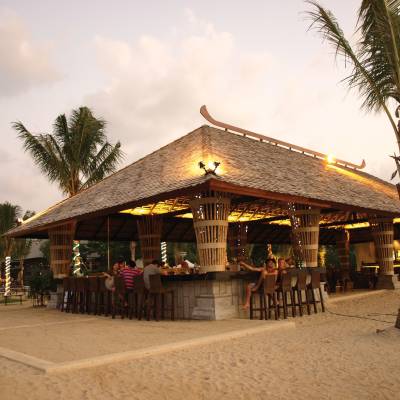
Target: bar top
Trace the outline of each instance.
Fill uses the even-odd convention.
[[[198,274],[176,275],[162,275],[162,281],[199,281],[222,280],[241,279],[245,280],[249,280],[257,278],[259,273],[258,272],[244,271],[237,272],[227,271],[223,271],[219,272],[208,272],[204,274]],[[327,270],[323,267],[316,267],[314,268],[303,268],[308,271],[306,272],[317,271],[324,274]],[[301,269],[294,268],[286,270],[293,276],[297,276],[298,271],[301,271]]]

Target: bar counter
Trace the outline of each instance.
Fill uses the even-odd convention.
[[[248,318],[247,311],[241,309],[244,303],[245,291],[247,284],[251,282],[257,282],[259,273],[242,271],[238,272],[225,271],[223,272],[209,272],[205,274],[169,275],[163,275],[162,280],[166,288],[175,290],[175,305],[177,318],[182,319],[194,319],[217,320],[233,318]],[[288,272],[295,278],[299,269],[289,269]],[[326,268],[307,268],[307,270],[317,270],[323,275]]]

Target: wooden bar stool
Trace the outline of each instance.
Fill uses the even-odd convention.
[[[303,316],[303,309],[304,305],[302,293],[304,290],[305,294],[305,301],[308,315],[310,315],[310,305],[307,287],[307,271],[305,270],[299,270],[297,273],[297,283],[295,287],[294,286],[294,291],[297,295],[297,304],[299,308],[299,312],[300,316]]]
[[[74,278],[75,287],[75,297],[74,295],[75,304],[74,311],[77,313],[84,313],[86,309],[86,305],[87,285],[87,278],[83,278],[79,277],[81,278]]]
[[[148,299],[148,292],[145,286],[143,275],[139,275],[134,278],[134,285],[133,290],[130,297],[131,304],[130,305],[130,313],[129,317],[131,320],[133,312],[134,312],[135,317],[141,320],[144,313],[146,309],[146,303]]]
[[[114,290],[112,298],[113,298],[112,305],[112,318],[114,319],[116,314],[119,313],[122,319],[124,319],[125,315],[128,315],[128,307],[129,306],[125,305],[126,299],[126,290],[125,283],[122,277],[118,276],[115,276],[114,279],[115,290]]]
[[[314,309],[314,312],[317,313],[317,303],[320,303],[321,305],[322,312],[325,312],[325,310],[322,293],[321,287],[320,282],[321,284],[320,277],[320,272],[318,271],[311,271],[311,281],[308,285],[307,287],[308,289],[311,293],[311,301],[313,305]],[[315,294],[315,290],[319,290],[319,296],[320,300],[318,302],[316,299]]]
[[[274,311],[275,320],[277,320],[279,316],[278,304],[277,303],[276,283],[277,275],[273,274],[267,274],[263,281],[263,285],[264,305],[265,306],[264,313],[264,319],[271,319],[271,312],[272,306]]]
[[[160,274],[155,274],[153,275],[149,275],[150,284],[150,288],[149,293],[147,304],[147,320],[150,320],[151,311],[154,311],[154,317],[158,322],[160,315],[161,310],[161,318],[164,319],[165,311],[170,311],[171,320],[175,320],[175,314],[174,289],[167,289],[163,287]],[[169,308],[166,304],[166,295],[171,295],[171,304]]]
[[[61,311],[70,312],[73,306],[73,301],[74,295],[72,278],[68,277],[64,277],[66,278],[63,278],[63,290],[61,306]]]
[[[285,320],[288,316],[288,305],[292,308],[292,316],[295,317],[296,315],[296,307],[293,296],[292,285],[292,277],[290,271],[286,271],[286,272],[281,274],[280,281],[277,291],[278,293],[278,301],[280,295],[282,298],[282,307]],[[287,297],[288,293],[290,298],[290,304],[288,304],[288,299]]]
[[[97,314],[99,315],[103,314],[107,317],[109,315],[110,311],[111,295],[111,291],[106,288],[105,283],[105,277],[97,277],[98,283],[98,295]]]
[[[92,314],[96,315],[98,311],[99,295],[99,281],[97,277],[91,277],[87,278],[88,282],[87,283],[87,313],[89,314],[94,313]]]
[[[266,306],[265,299],[266,301],[264,290],[264,279],[260,275],[259,279],[255,287],[252,289],[250,297],[250,319],[254,319],[254,314],[255,312],[259,312],[259,318],[261,321],[264,317],[266,312]],[[255,305],[256,301],[255,301],[258,296],[259,305],[257,308]]]

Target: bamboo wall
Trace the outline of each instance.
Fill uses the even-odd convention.
[[[230,199],[226,194],[212,191],[199,194],[189,202],[193,213],[193,221],[197,244],[200,266],[200,273],[215,271],[224,271],[227,263],[227,251],[228,216],[230,211]]]
[[[389,217],[373,217],[369,219],[371,231],[375,246],[376,260],[380,267],[379,274],[386,275],[394,275],[394,235],[393,218]]]
[[[162,218],[159,216],[151,215],[141,216],[137,223],[143,261],[143,266],[150,264],[154,259],[160,260],[161,250]]]
[[[76,226],[75,222],[70,222],[50,229],[48,233],[50,242],[50,265],[54,278],[59,279],[69,276],[70,274],[72,259],[72,247]]]
[[[319,229],[320,213],[320,209],[300,204],[288,203],[288,212],[290,219],[292,231],[292,242],[294,254],[297,260],[303,261],[303,266],[310,267],[318,267],[318,261]]]

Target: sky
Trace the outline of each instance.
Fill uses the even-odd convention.
[[[121,141],[125,156],[122,167],[206,123],[199,113],[200,106],[206,104],[211,115],[219,120],[275,138],[326,153],[356,163],[366,160],[366,171],[388,181],[394,168],[393,161],[388,157],[396,148],[394,135],[384,115],[377,114],[369,115],[360,109],[360,98],[340,82],[348,72],[339,61],[335,61],[333,51],[316,33],[308,30],[309,23],[304,12],[311,7],[301,0],[274,1],[270,0],[156,1],[116,0],[112,1],[0,0],[0,202],[6,201],[37,212],[51,205],[63,197],[57,185],[49,183],[22,148],[22,144],[11,127],[12,121],[22,121],[32,133],[51,133],[54,120],[59,115],[84,105],[92,108],[95,115],[107,120],[107,135],[111,142]],[[334,12],[348,37],[352,37],[360,0],[325,0],[320,3]]]

